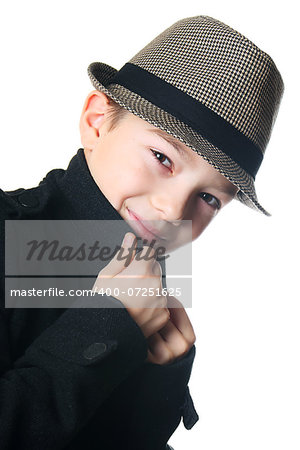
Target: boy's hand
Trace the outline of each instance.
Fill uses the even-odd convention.
[[[139,259],[136,259],[136,241],[134,233],[126,233],[125,237],[131,237],[131,242],[127,243],[123,241],[121,249],[116,254],[106,267],[100,271],[92,290],[95,291],[111,289],[112,295],[123,303],[129,313],[138,325],[146,338],[154,334],[165,326],[169,320],[170,313],[167,307],[167,296],[158,295],[162,289],[162,271],[159,263],[155,258],[155,249],[145,246],[139,254],[138,252]],[[123,249],[123,257],[127,256],[131,250],[129,265],[125,266],[126,259],[117,258]],[[152,291],[156,295],[144,295]],[[147,259],[143,258],[147,253]],[[133,291],[133,295],[128,294]]]
[[[148,356],[146,360],[148,362],[162,365],[172,363],[173,361],[182,357],[188,352],[195,342],[196,338],[192,325],[184,308],[180,302],[174,296],[168,296],[168,306],[170,313],[170,319],[162,329],[155,333],[147,339],[149,348],[148,352]]]

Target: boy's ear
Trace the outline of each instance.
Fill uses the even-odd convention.
[[[85,101],[80,119],[80,124],[79,124],[81,139],[82,146],[85,148],[92,149],[96,142],[99,137],[99,131],[104,121],[104,116],[107,111],[109,107],[109,98],[103,93],[94,89],[87,97]]]

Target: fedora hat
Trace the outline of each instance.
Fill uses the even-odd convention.
[[[254,182],[257,172],[261,164],[277,114],[284,88],[283,80],[272,58],[243,35],[220,21],[207,16],[196,16],[178,21],[156,37],[118,71],[107,64],[96,62],[89,64],[88,74],[94,87],[102,92],[129,111],[175,137],[202,157],[238,188],[236,198],[244,204],[268,216],[272,215],[258,203]]]

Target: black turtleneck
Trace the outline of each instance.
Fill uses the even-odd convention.
[[[84,155],[84,150],[80,148],[77,153],[71,160],[66,170],[60,169],[55,169],[49,172],[39,185],[40,187],[47,186],[51,189],[52,195],[54,194],[57,202],[55,216],[62,218],[84,220],[124,220],[103,194],[94,180],[91,174]],[[55,204],[52,208],[55,209]]]

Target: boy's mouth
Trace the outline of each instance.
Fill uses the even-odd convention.
[[[154,227],[150,226],[149,221],[144,220],[135,213],[132,211],[127,207],[127,209],[130,219],[133,220],[136,225],[137,231],[140,234],[147,239],[153,240],[154,239],[158,240],[157,239],[166,241],[167,239],[166,237],[160,234],[159,230],[156,230]]]

